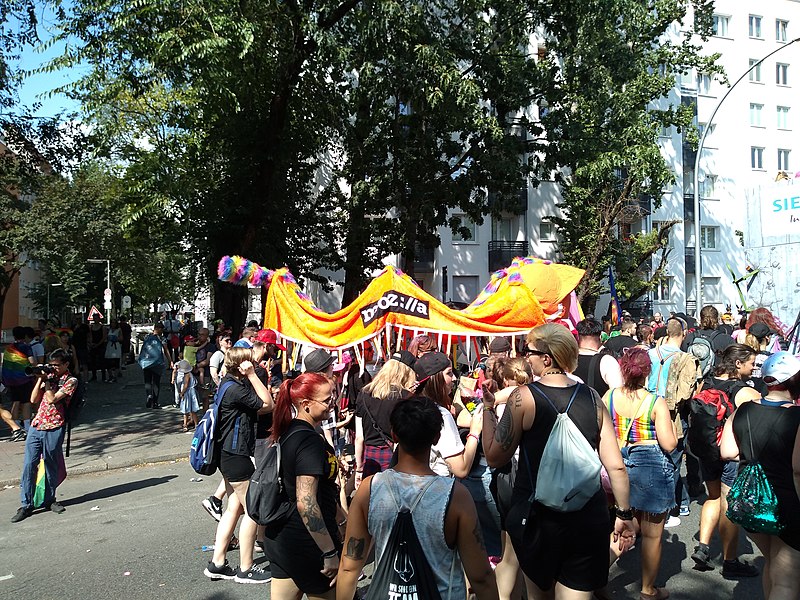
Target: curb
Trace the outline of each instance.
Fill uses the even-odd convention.
[[[114,461],[113,463],[101,462],[68,469],[68,476],[77,476],[100,472],[112,471],[127,468],[174,461],[177,462],[188,462],[188,452],[185,451],[178,453],[159,455],[147,457],[133,458],[126,460]],[[0,487],[9,486],[19,486],[21,480],[20,476],[12,479],[8,479],[0,481]]]

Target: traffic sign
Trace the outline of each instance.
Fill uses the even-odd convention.
[[[111,310],[112,306],[112,304],[110,300],[105,300],[104,303],[104,309],[107,310]]]
[[[131,301],[132,301],[130,296],[126,295],[127,296],[123,296],[121,305],[123,309],[129,309],[131,306]]]
[[[110,288],[106,288],[104,291],[104,299],[106,300],[110,300],[111,298],[112,293]]]
[[[97,307],[93,305],[90,310],[89,312],[88,319],[90,321],[93,319],[94,315],[98,315],[101,320],[105,317],[103,315]]]

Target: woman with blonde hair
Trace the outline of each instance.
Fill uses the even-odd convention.
[[[394,446],[391,436],[391,428],[389,417],[396,404],[408,396],[416,378],[414,371],[400,360],[389,359],[372,380],[357,396],[355,412],[356,420],[355,454],[356,462],[356,486],[360,483],[361,479],[389,468]]]
[[[529,599],[589,597],[590,593],[606,585],[608,577],[608,540],[609,518],[605,494],[597,476],[597,491],[581,508],[563,513],[531,499],[535,497],[539,468],[546,444],[559,414],[566,414],[596,452],[607,472],[617,504],[614,537],[622,550],[628,549],[634,541],[633,514],[629,502],[628,476],[623,462],[610,416],[594,389],[567,377],[578,365],[578,345],[571,333],[559,323],[536,326],[529,334],[522,352],[538,382],[514,388],[499,419],[494,409],[495,398],[491,390],[484,386],[484,425],[483,448],[490,466],[501,467],[510,461],[516,450],[520,449],[520,462],[507,521],[507,527],[526,580]]]

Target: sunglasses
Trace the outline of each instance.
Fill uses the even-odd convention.
[[[522,349],[521,354],[526,357],[532,355],[541,356],[548,355],[548,352],[539,351],[538,349],[534,349],[526,346]]]

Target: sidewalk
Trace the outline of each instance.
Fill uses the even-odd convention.
[[[115,383],[92,382],[88,384],[86,403],[72,432],[70,456],[66,458],[67,474],[71,475],[122,468],[148,463],[188,458],[191,434],[181,432],[182,416],[173,406],[174,393],[169,383],[169,374],[165,372],[162,376],[160,399],[162,406],[168,406],[160,410],[146,409],[143,378],[140,367],[135,363],[127,366],[122,379]],[[0,486],[18,485],[24,456],[25,442],[9,442],[9,429],[2,429],[0,433]]]

